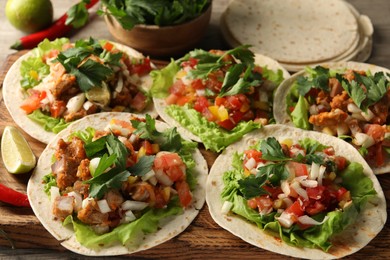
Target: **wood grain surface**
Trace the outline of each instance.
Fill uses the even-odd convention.
[[[281,259],[286,257],[252,246],[219,227],[212,219],[208,211],[207,205],[205,205],[196,219],[183,233],[171,240],[154,248],[131,255],[137,258],[196,259],[206,259],[210,258],[217,259],[235,258],[256,259],[260,257],[266,259]],[[79,256],[64,249],[55,238],[51,236],[40,223],[30,208],[19,208],[0,203],[0,227],[13,242],[16,248],[29,249],[50,249],[64,251],[59,256],[70,257],[74,258]],[[387,222],[386,225],[379,235],[366,247],[350,257],[355,259],[369,258],[373,256],[378,257],[390,258],[390,249],[388,245],[390,241],[390,226]],[[1,164],[0,173],[0,182],[21,192],[25,192],[28,179],[31,174],[15,175],[9,174]],[[3,102],[2,96],[0,96],[0,133],[6,125],[15,125]],[[8,57],[0,72],[0,85],[1,87],[6,72],[12,64],[24,52],[19,52]],[[19,128],[30,144],[36,156],[40,155],[45,145],[30,137]],[[385,192],[386,199],[390,199],[390,175],[383,175],[378,177]],[[210,167],[218,154],[201,149]],[[11,245],[5,236],[0,236],[0,246],[4,246],[3,253],[8,252],[12,255],[12,250],[7,251],[6,247]],[[166,62],[154,61],[159,67],[163,66]]]

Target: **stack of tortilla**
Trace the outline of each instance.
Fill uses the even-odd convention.
[[[344,61],[354,60],[362,62],[367,60],[371,54],[373,27],[371,21],[366,15],[362,15],[350,4],[342,0],[264,0],[260,1],[254,0],[232,0],[223,14],[220,22],[223,35],[226,41],[234,47],[244,44],[250,44],[255,52],[261,53],[276,60],[289,71],[299,71],[306,66],[310,66],[325,62]]]

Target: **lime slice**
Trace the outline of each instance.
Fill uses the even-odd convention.
[[[24,173],[28,172],[35,167],[36,162],[36,158],[29,145],[23,136],[18,129],[12,126],[6,126],[3,132],[1,142],[1,153],[4,164],[8,172],[16,174]]]

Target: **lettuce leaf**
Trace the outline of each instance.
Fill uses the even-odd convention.
[[[226,131],[213,122],[210,122],[197,111],[186,106],[171,105],[166,108],[167,114],[173,118],[178,122],[184,127],[194,134],[198,136],[202,141],[206,149],[209,149],[216,152],[219,152],[229,145],[237,141],[243,137],[246,133],[250,132],[255,129],[260,128],[261,125],[252,121],[245,122],[243,121],[238,124],[235,128],[230,131]]]
[[[373,186],[371,179],[366,176],[363,171],[363,167],[358,163],[352,162],[340,174],[343,186],[350,190],[353,202],[350,206],[341,211],[334,211],[327,213],[328,220],[321,225],[315,226],[305,230],[301,230],[296,225],[288,229],[282,227],[276,219],[277,214],[273,213],[267,215],[261,216],[257,211],[250,208],[240,193],[239,190],[238,180],[242,179],[243,173],[241,155],[235,153],[233,159],[233,170],[224,173],[223,177],[224,187],[221,193],[221,199],[225,201],[229,201],[233,202],[232,212],[252,222],[259,228],[267,231],[276,236],[278,236],[286,243],[293,246],[312,248],[320,248],[325,251],[328,251],[332,245],[329,240],[333,235],[340,232],[354,222],[367,200],[375,196],[376,192]],[[324,220],[325,214],[318,214],[312,218],[320,221]]]
[[[72,223],[77,240],[84,246],[90,248],[100,248],[103,246],[109,246],[119,241],[123,245],[132,248],[137,247],[142,242],[143,234],[153,233],[158,230],[160,221],[165,218],[183,213],[183,208],[175,204],[170,204],[166,209],[150,209],[139,218],[132,222],[125,224],[123,224],[113,229],[111,232],[100,235],[97,234],[88,226],[79,221],[73,219],[72,216],[68,216],[63,223],[64,226]]]
[[[180,70],[180,66],[173,60],[171,60],[171,61],[167,66],[160,70],[155,70],[151,71],[150,75],[153,79],[153,83],[151,88],[151,92],[152,96],[158,98],[163,98],[169,95],[169,89],[172,85],[174,81],[176,73]]]
[[[26,116],[32,120],[41,125],[45,130],[49,132],[58,133],[62,130],[66,128],[70,123],[66,123],[64,119],[54,118],[50,116],[46,115],[39,109],[38,109]]]
[[[308,130],[311,129],[311,126],[308,119],[308,111],[309,107],[308,103],[304,97],[303,96],[299,96],[298,102],[296,104],[294,109],[291,113],[291,117],[293,122],[295,126],[299,128]]]

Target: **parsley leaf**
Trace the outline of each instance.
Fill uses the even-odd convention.
[[[99,199],[104,196],[108,189],[119,189],[124,181],[126,181],[129,176],[130,176],[130,172],[126,170],[122,170],[116,167],[103,174],[101,174],[86,181],[84,182],[90,184],[89,193],[89,197],[97,198]]]
[[[146,114],[145,121],[146,122],[144,122],[137,120],[131,120],[131,122],[134,128],[137,128],[134,132],[135,134],[139,134],[140,137],[144,139],[153,140],[157,139],[160,135],[155,126],[155,121],[150,115]]]
[[[154,162],[155,156],[142,156],[137,162],[137,163],[132,166],[127,168],[128,171],[134,176],[143,176],[151,170]]]
[[[304,96],[311,90],[309,89],[315,88],[323,90],[327,92],[329,92],[329,88],[328,84],[329,78],[329,69],[325,68],[321,66],[318,66],[314,68],[315,69],[309,68],[305,69],[308,70],[311,75],[310,77],[300,76],[297,78],[298,90],[299,95]]]
[[[106,80],[113,72],[112,69],[104,65],[89,59],[77,68],[73,68],[70,70],[70,74],[76,75],[76,79],[81,90],[85,92],[96,86],[102,87],[102,81]]]
[[[86,6],[90,1],[91,0],[82,0],[82,1],[72,6],[67,12],[67,18],[65,22],[66,25],[72,25],[75,29],[79,28],[83,26],[88,22],[89,14],[87,9]]]
[[[356,105],[360,108],[362,103],[366,98],[366,95],[362,87],[355,81],[354,80],[349,83],[346,79],[342,79],[341,82],[343,88],[348,94],[352,99]]]
[[[94,174],[93,172],[93,177],[99,176],[101,174],[107,169],[111,166],[112,166],[117,157],[117,155],[116,154],[112,154],[109,156],[106,154],[104,154],[103,157],[101,157],[97,167],[96,168]]]
[[[128,151],[124,144],[116,137],[112,134],[111,134],[107,136],[106,137],[106,144],[108,151],[110,155],[115,154],[116,154],[117,157],[115,161],[115,168],[118,168],[122,170],[126,168],[126,162],[128,155]]]
[[[280,185],[280,181],[283,180],[287,179],[289,177],[289,173],[286,167],[285,166],[285,162],[280,162],[278,163],[272,164],[268,164],[259,168],[259,173],[255,176],[259,176],[262,177],[262,179],[265,175],[267,179],[273,186],[278,186]]]
[[[267,176],[265,175],[259,177],[252,175],[250,175],[246,178],[238,180],[239,188],[240,191],[243,195],[245,199],[249,199],[257,196],[270,194],[262,187],[266,182],[267,180]]]
[[[282,148],[279,142],[273,137],[268,137],[267,139],[262,141],[260,145],[260,149],[262,153],[262,158],[266,160],[277,161],[282,161],[291,160],[291,158],[290,158],[283,153]]]
[[[260,82],[259,80],[255,80],[251,82],[246,81],[246,80],[245,76],[249,75],[248,70],[250,72],[252,68],[250,65],[246,70],[244,78],[239,77],[242,73],[244,68],[244,64],[240,63],[242,64],[236,64],[232,66],[226,74],[221,90],[219,94],[220,97],[231,95],[235,95],[236,94],[249,92],[251,86],[255,86],[261,83]]]

